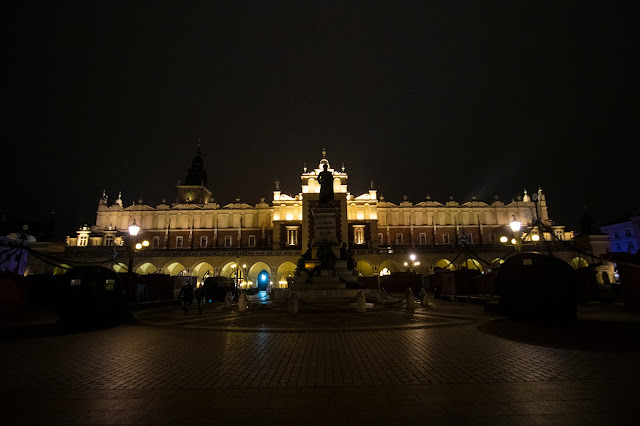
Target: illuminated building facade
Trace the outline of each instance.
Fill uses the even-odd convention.
[[[609,235],[609,251],[613,253],[619,252],[623,252],[634,254],[638,252],[638,247],[640,247],[640,211],[637,211],[633,216],[626,220],[620,220],[601,227],[601,231]]]
[[[312,217],[309,210],[317,202],[320,189],[318,177],[325,163],[333,174],[335,199],[334,204],[340,207],[340,218],[337,231],[339,239],[347,243],[354,256],[359,274],[365,277],[401,271],[411,253],[421,261],[417,272],[430,273],[436,268],[457,269],[463,267],[485,270],[492,261],[498,262],[511,248],[500,242],[502,236],[514,236],[508,224],[515,217],[527,228],[539,217],[555,235],[535,229],[525,237],[525,243],[537,240],[552,244],[553,238],[570,240],[574,235],[550,220],[545,196],[541,189],[537,193],[537,204],[526,194],[507,204],[496,198],[491,204],[475,199],[460,203],[451,198],[443,203],[428,198],[415,204],[406,199],[399,203],[390,202],[379,196],[372,182],[369,191],[359,195],[350,194],[347,183],[348,175],[343,165],[340,169],[331,167],[324,150],[318,168],[304,169],[301,178],[301,191],[297,194],[284,194],[276,180],[272,200],[261,199],[255,206],[237,201],[224,205],[217,204],[211,196],[202,157],[198,149],[183,183],[177,185],[177,203],[169,204],[165,201],[154,207],[140,202],[124,207],[121,196],[110,206],[106,194],[99,201],[96,225],[81,227],[74,237],[68,237],[66,255],[104,260],[115,249],[117,253],[125,252],[128,246],[127,227],[135,221],[141,228],[138,239],[150,242],[148,248],[136,253],[134,269],[139,274],[159,273],[196,276],[215,275],[231,276],[236,268],[243,268],[247,283],[255,283],[260,274],[266,273],[274,286],[286,286],[286,278],[292,276],[298,257],[308,243]],[[458,256],[463,242],[479,256],[483,261]],[[114,263],[113,268],[120,271],[127,269],[122,263]],[[125,259],[127,254],[117,254],[116,259]]]

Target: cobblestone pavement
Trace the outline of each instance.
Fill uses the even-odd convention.
[[[411,315],[396,307],[360,314],[344,311],[304,311],[296,316],[266,308],[240,314],[209,305],[201,318],[193,310],[186,315],[176,306],[137,311],[138,323],[107,329],[74,333],[56,333],[0,340],[0,358],[4,371],[0,378],[0,422],[4,424],[33,423],[87,424],[238,423],[340,424],[419,423],[450,424],[529,424],[534,423],[637,424],[635,396],[640,380],[638,337],[640,321],[634,316],[597,315],[599,307],[584,311],[583,320],[575,326],[553,326],[516,323],[484,313],[478,305],[442,302],[429,309],[419,308]]]

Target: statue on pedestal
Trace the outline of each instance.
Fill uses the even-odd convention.
[[[321,186],[319,196],[319,202],[325,204],[331,203],[334,199],[333,179],[333,175],[328,169],[328,165],[324,163],[323,167],[323,171],[318,175],[318,180]]]

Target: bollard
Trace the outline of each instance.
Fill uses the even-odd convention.
[[[356,298],[356,312],[360,313],[362,312],[366,312],[366,297],[363,291],[359,291]]]
[[[425,293],[422,297],[421,302],[421,306],[425,308],[428,308],[429,306],[427,294]]]
[[[225,308],[231,308],[232,306],[232,299],[233,297],[231,292],[229,291],[227,291],[225,296],[224,303]]]
[[[291,292],[289,296],[288,309],[290,314],[297,314],[298,312],[298,300],[297,295],[295,292]]]
[[[407,291],[406,304],[406,310],[409,311],[415,310],[416,306],[415,305],[415,298],[411,288],[409,287]]]
[[[245,291],[241,291],[238,301],[238,312],[243,312],[247,310],[248,309],[248,305]]]

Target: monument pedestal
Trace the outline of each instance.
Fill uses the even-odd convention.
[[[299,300],[303,302],[307,301],[316,304],[334,304],[353,299],[357,296],[357,271],[348,269],[348,259],[341,259],[338,227],[340,223],[340,209],[330,204],[324,204],[311,208],[311,214],[313,221],[313,237],[309,252],[303,255],[304,269],[298,268],[294,280],[289,286],[290,292],[295,292]]]

